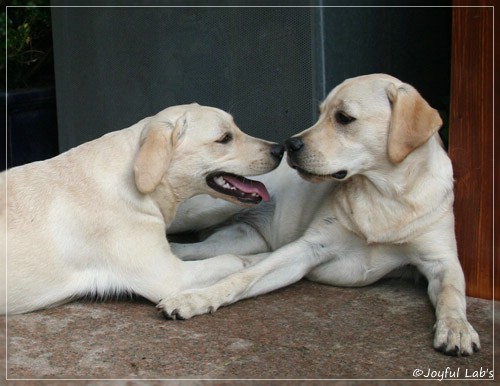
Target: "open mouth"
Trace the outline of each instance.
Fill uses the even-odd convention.
[[[251,180],[244,177],[228,173],[218,172],[219,173],[214,173],[208,176],[206,180],[208,186],[218,192],[235,198],[239,201],[246,204],[256,204],[263,200],[266,201],[270,201],[270,196],[264,184],[260,182]]]
[[[294,169],[305,178],[316,179],[328,179],[333,177],[334,178],[338,180],[342,180],[343,179],[347,176],[348,172],[349,171],[343,170],[341,170],[333,174],[321,175],[311,173],[295,165],[290,164],[290,166]]]

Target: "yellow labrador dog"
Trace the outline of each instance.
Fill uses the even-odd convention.
[[[238,213],[232,224],[221,228],[203,242],[196,244],[174,245],[174,250],[185,259],[196,259],[207,255],[236,254],[255,255],[245,257],[251,265],[207,288],[186,291],[161,302],[160,306],[167,318],[187,318],[215,310],[219,307],[291,284],[305,277],[318,282],[340,286],[364,286],[374,282],[401,266],[414,265],[428,280],[428,294],[436,309],[434,348],[451,355],[469,355],[480,348],[479,336],[467,320],[464,277],[458,258],[454,231],[452,166],[437,134],[442,122],[439,115],[412,86],[386,74],[373,74],[347,80],[333,89],[321,106],[321,114],[317,123],[312,127],[286,141],[288,166],[283,162],[280,167],[262,178],[272,195],[271,203]],[[182,213],[192,212],[174,223],[174,228],[191,225],[194,211],[206,198],[200,196],[198,201],[188,201]],[[247,234],[237,244],[230,241],[241,234]],[[230,206],[214,202],[219,211]],[[322,183],[312,184],[303,180]]]
[[[283,146],[254,138],[241,132],[230,115],[219,109],[192,104],[170,107],[125,129],[111,133],[75,148],[52,159],[15,168],[0,174],[2,200],[1,225],[7,227],[7,237],[2,237],[0,263],[4,273],[7,265],[7,282],[0,285],[0,308],[10,313],[22,313],[56,305],[77,297],[88,295],[105,296],[120,293],[136,293],[156,303],[182,290],[213,284],[216,280],[242,268],[244,263],[238,258],[227,256],[196,262],[183,262],[172,253],[164,234],[175,215],[177,206],[187,198],[203,193],[244,205],[251,205],[270,198],[263,184],[245,179],[240,175],[255,175],[265,173],[277,167],[284,151]]]

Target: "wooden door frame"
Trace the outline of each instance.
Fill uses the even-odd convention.
[[[452,28],[451,87],[449,143],[449,153],[453,163],[455,180],[455,200],[456,232],[459,256],[466,278],[467,292],[468,296],[500,300],[500,262],[498,258],[499,241],[494,236],[494,218],[498,218],[498,205],[494,206],[494,186],[498,181],[498,170],[493,160],[495,147],[494,143],[493,116],[494,86],[493,81],[493,23],[494,9],[491,5],[492,1],[482,0],[476,1],[474,7],[465,7],[471,1],[454,0]]]

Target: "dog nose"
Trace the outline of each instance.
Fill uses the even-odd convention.
[[[271,153],[275,158],[280,159],[282,158],[285,150],[285,148],[283,145],[279,144],[273,144],[271,147]]]
[[[304,144],[304,143],[300,137],[292,137],[287,140],[286,140],[285,144],[288,152],[290,153],[292,152],[296,152],[303,148]]]

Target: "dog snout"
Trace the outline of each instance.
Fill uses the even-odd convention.
[[[297,152],[303,148],[304,147],[304,143],[300,137],[292,137],[285,141],[286,148],[289,153]]]
[[[281,160],[285,151],[285,147],[283,145],[279,144],[273,144],[271,147],[271,155],[276,158],[276,159]]]

